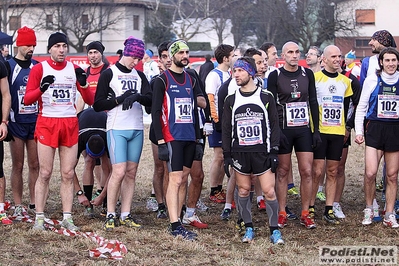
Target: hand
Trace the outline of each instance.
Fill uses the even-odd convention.
[[[169,161],[169,151],[166,143],[162,143],[164,144],[158,144],[158,156],[159,160],[164,161]]]
[[[80,86],[85,87],[87,87],[88,83],[87,85],[87,76],[86,72],[81,68],[79,67],[75,69],[75,72],[77,80],[80,85]]]
[[[362,135],[356,135],[355,142],[358,144],[362,144],[364,141],[364,136]]]
[[[213,134],[213,128],[212,123],[208,122],[204,124],[203,131],[204,135],[208,136]]]
[[[136,93],[131,95],[126,98],[125,99],[123,102],[122,106],[122,110],[127,110],[131,109],[135,101],[136,102],[138,100],[141,94],[140,93]]]
[[[313,138],[312,145],[313,149],[317,149],[319,146],[320,148],[320,146],[322,142],[321,138],[320,133],[319,131],[315,131],[313,134]]]
[[[41,82],[40,87],[41,92],[43,93],[47,90],[50,85],[54,83],[55,79],[55,76],[51,75],[48,75],[44,77]]]
[[[126,90],[123,94],[117,97],[116,98],[117,103],[118,105],[123,103],[126,98],[134,94],[135,92],[132,90]]]
[[[217,122],[215,124],[215,129],[217,132],[221,132],[222,130],[222,125],[221,121]]]
[[[282,131],[281,129],[280,132],[280,136],[279,147],[281,147],[281,148],[286,150],[289,149],[289,142],[287,138]]]
[[[279,163],[278,158],[278,151],[272,149],[268,156],[268,163],[270,166],[271,171],[272,173],[276,173],[278,166]]]
[[[86,207],[89,207],[90,206],[90,202],[89,201],[85,195],[86,194],[81,194],[83,195],[79,195],[78,198],[79,203]]]
[[[224,170],[226,175],[230,178],[231,174],[230,176],[230,171],[229,167],[231,166],[232,168],[233,164],[233,161],[231,157],[231,154],[226,152],[224,154]]]
[[[203,157],[204,152],[203,147],[200,143],[197,143],[196,145],[194,159],[196,161],[201,161]]]

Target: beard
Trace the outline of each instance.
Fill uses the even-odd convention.
[[[247,78],[248,79],[242,79],[241,81],[237,82],[237,85],[240,86],[245,86],[249,83],[250,79],[249,75]]]
[[[27,60],[30,60],[32,58],[32,54],[27,54],[23,57]]]
[[[189,60],[187,59],[183,59],[179,61],[174,57],[173,58],[173,63],[178,67],[182,68],[186,67],[189,63]],[[187,63],[184,63],[181,61],[186,60],[187,60]]]

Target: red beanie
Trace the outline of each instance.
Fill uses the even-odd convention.
[[[36,36],[34,30],[25,26],[16,31],[18,32],[18,34],[16,40],[16,46],[36,46]]]

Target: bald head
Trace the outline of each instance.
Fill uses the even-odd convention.
[[[295,47],[299,49],[299,47],[297,43],[290,41],[288,42],[287,42],[283,45],[282,49],[282,53],[286,53],[288,49],[293,48],[291,47]]]
[[[285,70],[290,71],[296,71],[298,67],[299,57],[300,59],[300,53],[298,44],[294,43],[296,42],[289,42],[285,43],[282,48],[282,53],[281,55],[285,62],[284,65]]]
[[[334,45],[330,45],[326,47],[325,48],[323,52],[323,63],[324,61],[326,71],[333,73],[338,72],[341,66],[341,52],[339,48]]]

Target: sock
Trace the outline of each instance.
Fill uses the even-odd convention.
[[[288,186],[288,190],[294,187],[295,187],[294,183],[289,183]]]
[[[131,213],[129,212],[121,212],[121,219],[123,220],[127,219],[125,218]]]
[[[283,216],[287,216],[287,215],[286,211],[281,211],[279,212],[278,213],[278,214]]]
[[[309,210],[302,210],[301,215],[301,217],[307,217],[309,214]]]
[[[262,197],[264,196],[257,196],[257,203],[258,203],[265,198]]]
[[[92,197],[93,187],[93,185],[83,185],[83,190],[88,200],[91,201]]]
[[[29,209],[33,210],[34,208],[35,210],[35,204],[29,204]]]
[[[187,207],[186,210],[186,216],[188,217],[192,217],[193,216],[195,212],[195,208],[191,208]]]
[[[385,215],[385,219],[389,220],[387,219],[389,219],[389,215],[394,214],[391,212],[386,212]]]
[[[213,196],[218,192],[219,192],[218,187],[211,187],[211,191],[210,195]]]
[[[333,202],[333,206],[335,207],[339,205],[339,202]]]
[[[178,227],[182,224],[178,221],[176,222],[171,223],[172,232],[173,231],[177,229],[177,227]]]
[[[39,219],[44,219],[45,217],[44,218],[44,213],[42,212],[36,212],[36,220]]]
[[[241,217],[246,225],[247,224],[252,223],[251,206],[251,201],[249,200],[249,196],[245,197],[240,197],[239,195],[238,200],[238,204],[241,216]]]
[[[0,203],[0,212],[4,212],[5,203]]]
[[[218,185],[217,189],[219,189],[217,190],[221,192],[223,190],[223,186],[222,185]]]
[[[237,212],[238,220],[241,220],[242,219],[240,213],[240,211],[238,203],[238,187],[236,186],[234,190],[234,200],[236,203],[236,208]]]
[[[116,213],[114,212],[107,212],[107,216],[105,217],[109,217],[109,215],[113,215],[114,219],[116,217]]]
[[[68,219],[72,217],[70,212],[63,212],[63,220]]]
[[[269,220],[269,226],[275,228],[279,227],[278,226],[278,210],[279,208],[277,199],[273,199],[275,200],[266,200],[266,210]],[[284,212],[285,214],[285,211]]]
[[[149,197],[155,198],[155,193],[151,193],[151,196]]]
[[[314,205],[310,206],[312,205],[309,205],[309,209],[311,209],[315,210],[315,206]]]
[[[378,203],[376,199],[373,199],[372,208],[376,209],[380,208],[379,207]]]
[[[325,210],[324,214],[327,215],[330,210],[332,210],[333,207],[331,206],[325,206]]]
[[[318,192],[322,192],[323,190],[323,186],[319,186],[317,193]]]
[[[253,223],[251,222],[249,223],[245,223],[245,228],[249,228],[247,227],[253,228]]]
[[[225,203],[225,205],[224,209],[231,209],[232,208],[232,204],[230,203]]]
[[[103,208],[107,208],[107,197],[106,195],[103,201]]]
[[[165,210],[166,208],[165,204],[163,203],[159,203],[158,206],[158,210]]]
[[[100,194],[101,193],[103,189],[101,188],[102,189],[97,189],[96,193]]]

